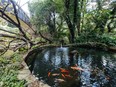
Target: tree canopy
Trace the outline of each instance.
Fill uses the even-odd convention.
[[[115,8],[116,10],[115,4],[116,2],[111,0],[98,0],[94,1],[82,0],[46,0],[42,1],[38,1],[30,3],[29,2],[30,13],[31,11],[32,22],[37,29],[37,31],[42,32],[40,31],[44,30],[48,33],[49,33],[52,38],[49,39],[63,38],[61,37],[69,38],[66,40],[70,43],[75,43],[77,38],[81,35],[86,31],[97,31],[96,34],[102,34],[108,32],[110,33],[111,32],[115,30],[115,19],[116,13]],[[88,8],[90,4],[94,4],[93,7],[89,8]]]

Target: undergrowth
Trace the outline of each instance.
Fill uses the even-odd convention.
[[[109,46],[116,46],[116,36],[114,33],[113,35],[107,34],[101,34],[103,35],[97,34],[93,32],[94,33],[85,34],[87,33],[83,34],[76,39],[76,42],[79,43],[93,42],[96,42],[105,44]]]
[[[22,81],[18,80],[17,75],[18,75],[18,71],[21,67],[21,64],[20,66],[22,59],[21,55],[20,55],[16,53],[11,56],[12,57],[6,58],[1,56],[0,59],[0,87],[24,87],[24,86],[26,82],[27,81],[21,80]]]

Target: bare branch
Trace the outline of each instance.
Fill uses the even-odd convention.
[[[25,38],[13,36],[5,34],[0,34],[0,37],[5,37],[9,38],[18,39],[23,41],[26,42]]]
[[[20,34],[13,32],[3,29],[0,27],[0,31],[2,31],[13,34],[21,36]]]
[[[18,27],[21,33],[23,34],[24,38],[28,40],[31,45],[33,43],[30,43],[30,39],[28,38],[26,34],[21,27],[20,22],[18,16],[17,10],[15,5],[13,1],[11,0],[10,0],[12,4],[14,9],[14,13],[18,23]]]
[[[39,32],[40,36],[44,39],[48,41],[50,42],[48,43],[52,43],[53,42],[49,39],[45,37],[40,33],[42,32]]]
[[[22,43],[24,44],[21,44],[14,49],[13,51],[16,51],[20,48],[25,46],[26,44],[27,43]]]
[[[5,12],[6,8],[9,6],[9,2],[5,7],[3,11]]]
[[[1,13],[2,14],[2,18],[13,24],[17,27],[18,27],[20,32],[21,32],[22,35],[22,34],[26,41],[27,41],[27,43],[29,43],[31,47],[33,44],[32,41],[28,37],[26,34],[23,30],[20,24],[19,18],[18,18],[18,13],[17,13],[17,10],[16,7],[13,1],[12,0],[10,0],[13,6],[14,9],[14,15],[15,15],[16,19],[18,21],[16,22],[11,18],[4,11],[0,10]],[[19,22],[17,23],[17,22]]]
[[[0,54],[0,56],[5,54],[8,50],[10,46],[10,44],[14,41],[16,40],[14,39],[12,40],[8,43],[8,45],[5,49],[5,51]]]

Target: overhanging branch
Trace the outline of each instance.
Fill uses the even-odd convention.
[[[5,37],[9,38],[18,39],[23,41],[26,42],[25,38],[13,36],[5,34],[0,34],[0,37]]]
[[[0,27],[0,31],[2,31],[12,34],[16,34],[14,35],[22,36],[20,34],[13,32],[3,29]]]
[[[44,39],[48,41],[50,42],[48,43],[52,43],[53,42],[49,39],[45,37],[40,33],[42,32],[39,32],[40,36]]]

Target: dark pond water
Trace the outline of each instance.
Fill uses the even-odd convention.
[[[93,50],[91,49],[86,49],[76,48],[60,47],[58,48],[48,48],[44,50],[41,54],[37,54],[34,62],[32,65],[32,73],[42,81],[45,83],[46,83],[53,87],[116,87],[116,54],[107,52]],[[77,51],[73,51],[76,50],[78,50]],[[78,53],[76,52],[78,51]]]

